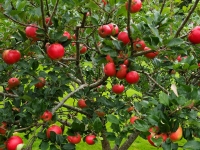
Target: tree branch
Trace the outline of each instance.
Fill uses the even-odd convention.
[[[59,1],[60,0],[57,0],[52,13],[51,15],[48,23],[47,26],[49,26],[49,22],[50,23],[52,18],[56,12]]]
[[[181,31],[189,19],[191,15],[194,11],[198,4],[200,0],[196,0],[193,6],[186,17],[185,18],[184,20],[178,29],[174,37],[174,38],[178,37]]]
[[[15,94],[11,94],[0,92],[0,95],[7,97],[15,98],[19,97],[19,96]]]
[[[161,11],[160,9],[160,14],[162,14],[162,12],[166,3],[166,0],[164,0],[162,4]]]

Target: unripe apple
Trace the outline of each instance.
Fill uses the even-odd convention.
[[[64,48],[61,44],[57,43],[53,43],[55,44],[51,44],[47,49],[47,54],[49,57],[50,58],[53,60],[59,60],[64,56],[65,52]]]
[[[177,130],[174,132],[170,133],[169,138],[172,139],[170,140],[174,142],[180,140],[181,139],[183,134],[182,128],[180,125]]]
[[[5,63],[9,64],[13,64],[19,61],[21,57],[21,53],[17,50],[5,50],[2,55],[2,58]]]

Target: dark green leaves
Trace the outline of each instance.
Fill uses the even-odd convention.
[[[159,99],[160,103],[165,105],[168,106],[169,104],[169,99],[168,95],[163,92],[162,91],[159,95]]]
[[[184,40],[180,38],[175,38],[171,40],[170,40],[168,44],[166,45],[170,47],[174,46],[178,46],[182,44],[183,42],[184,44]]]
[[[101,131],[103,126],[101,121],[99,117],[97,117],[94,121],[93,125],[94,129],[97,133]]]
[[[115,116],[110,114],[108,115],[107,116],[107,120],[112,123],[117,124],[119,124],[119,119]]]
[[[191,140],[193,141],[189,141],[186,143],[185,144],[183,147],[183,149],[196,150],[198,150],[200,146],[200,142],[199,141]]]

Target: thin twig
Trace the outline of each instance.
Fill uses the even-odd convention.
[[[198,4],[200,0],[196,0],[193,6],[190,10],[188,14],[185,18],[184,20],[178,29],[174,37],[175,38],[177,38],[179,35],[181,31],[189,19],[191,15],[194,11]]]
[[[0,95],[7,97],[15,98],[20,97],[18,95],[14,94],[9,94],[1,92],[0,91]]]
[[[161,11],[160,9],[160,14],[162,14],[162,12],[166,3],[166,0],[164,0],[162,4]]]

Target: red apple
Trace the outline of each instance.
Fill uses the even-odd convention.
[[[146,46],[145,42],[142,40],[138,39],[136,40],[135,40],[133,44],[134,50],[139,51],[145,50],[144,49]]]
[[[69,32],[65,31],[64,30],[63,36],[66,36],[68,38],[66,39],[71,39],[71,36]]]
[[[83,45],[79,45],[81,46],[80,50],[80,54],[83,54],[87,52],[87,47]]]
[[[129,60],[127,59],[125,59],[123,64],[127,66],[128,68],[129,64]]]
[[[124,88],[125,90],[124,85],[116,84],[112,86],[112,91],[117,94],[121,94],[124,90]]]
[[[131,107],[127,108],[127,112],[130,112],[134,110],[134,107],[133,106],[129,106]]]
[[[51,120],[53,115],[52,114],[49,110],[46,110],[41,117],[42,120],[46,122]]]
[[[112,62],[107,63],[104,67],[104,73],[108,76],[115,76],[116,72],[115,64]]]
[[[127,73],[126,78],[125,78],[128,83],[133,84],[137,83],[138,82],[140,77],[138,73],[135,71],[131,71]]]
[[[118,40],[123,42],[124,44],[125,45],[129,43],[130,41],[128,34],[129,33],[125,31],[121,31],[118,35]]]
[[[57,43],[53,43],[55,44],[51,44],[47,49],[47,55],[53,60],[59,60],[64,56],[65,52],[64,48],[61,44]]]
[[[77,104],[78,106],[78,107],[82,108],[86,108],[87,106],[87,104],[86,104],[84,99],[80,99]]]
[[[23,140],[18,136],[12,136],[7,140],[6,145],[7,150],[16,150],[19,145],[22,144],[23,144]]]
[[[156,146],[159,147],[162,145],[155,145],[153,141],[151,140],[154,139],[162,138],[162,141],[165,142],[168,137],[167,134],[163,133],[160,134],[151,134],[147,136],[147,139],[152,146]]]
[[[107,25],[111,28],[112,34],[110,35],[114,36],[118,34],[119,33],[119,29],[117,25],[113,23],[111,23]]]
[[[68,142],[72,144],[76,144],[80,143],[81,139],[81,135],[79,134],[77,134],[73,136],[67,136],[67,138]]]
[[[130,13],[135,13],[139,11],[140,11],[141,7],[142,7],[142,3],[141,0],[132,0],[131,4]],[[126,9],[127,11],[128,9],[128,7],[129,3],[127,2],[125,3]]]
[[[34,41],[38,41],[39,39],[37,37],[37,33],[36,32],[38,28],[37,29],[37,25],[33,24],[32,24],[28,26],[27,26],[25,30],[25,31],[27,38],[29,38],[33,40]]]
[[[178,62],[181,62],[182,58],[180,54],[176,59]]]
[[[43,88],[45,85],[46,81],[43,77],[39,77],[38,80],[40,81],[36,84],[35,85],[36,88]]]
[[[50,138],[50,132],[55,132],[57,134],[62,134],[62,130],[60,126],[56,125],[53,125],[49,127],[46,131],[47,138]]]
[[[140,119],[136,116],[132,116],[130,119],[130,123],[133,124],[134,124],[135,120]]]
[[[20,80],[17,78],[13,77],[14,78],[10,78],[8,81],[8,86],[9,88],[13,88],[19,85],[20,84]]]
[[[159,127],[158,126],[154,126],[150,128],[149,129],[148,131],[153,134],[160,132],[159,131]]]
[[[6,122],[2,122],[0,128],[0,133],[1,135],[5,135],[6,133],[7,127],[7,123]]]
[[[111,56],[108,54],[106,57],[107,62],[114,62]]]
[[[126,65],[122,64],[121,66],[120,64],[120,67],[116,74],[116,77],[119,79],[124,79],[125,78],[127,73],[127,69],[128,69]]]
[[[5,63],[9,64],[13,64],[19,61],[21,57],[21,53],[17,50],[5,50],[2,55],[2,58]]]
[[[98,110],[96,110],[95,113],[96,113],[98,117],[104,117],[105,116],[105,112]]]
[[[193,44],[200,44],[200,37],[199,39],[200,35],[200,26],[197,26],[191,30],[188,36],[188,40]]]
[[[52,21],[50,20],[50,17],[47,17],[45,18],[45,21],[47,25],[50,25],[51,26],[53,24]],[[49,22],[50,21],[50,22]]]
[[[108,26],[110,25],[103,25],[98,28],[98,33],[100,37],[104,38],[111,35],[112,33],[112,31],[110,27]]]
[[[106,0],[102,0],[102,1],[104,5],[105,7],[107,3],[107,1]]]
[[[144,54],[145,56],[146,57],[150,59],[152,59],[156,57],[159,53],[160,52],[156,51],[154,52],[150,52],[146,54]],[[144,50],[144,51],[151,50],[149,47],[145,47]]]
[[[96,136],[94,135],[88,135],[85,137],[85,141],[88,145],[92,145],[96,143],[95,142]]]
[[[169,138],[172,139],[170,140],[174,142],[180,140],[181,139],[183,134],[182,128],[180,125],[177,130],[174,132],[170,133]]]

